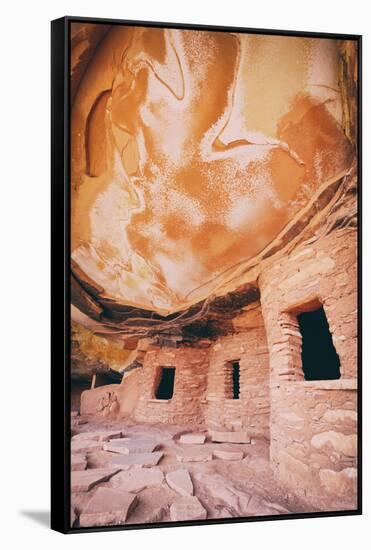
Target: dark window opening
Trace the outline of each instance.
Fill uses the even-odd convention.
[[[330,332],[328,322],[323,307],[314,311],[308,312],[304,312],[298,315],[299,328],[302,335],[302,363],[305,380],[327,380],[340,378],[340,361],[332,340],[332,336]]]
[[[240,395],[240,366],[238,361],[233,361],[231,365],[233,370],[232,376],[233,386],[233,399],[239,399]]]
[[[169,367],[163,367],[161,371],[161,376],[159,384],[157,390],[156,395],[156,399],[168,400],[173,397],[174,385],[175,372],[175,368]]]

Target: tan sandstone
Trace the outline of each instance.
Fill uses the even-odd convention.
[[[100,487],[90,500],[83,510],[80,516],[80,527],[112,525],[119,525],[125,523],[130,512],[134,507],[136,503],[136,496],[125,491],[112,489],[105,487]]]

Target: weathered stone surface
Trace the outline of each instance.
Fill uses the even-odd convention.
[[[288,510],[277,503],[269,502],[262,498],[248,493],[236,488],[229,480],[218,474],[213,475],[198,473],[196,479],[203,484],[212,497],[229,509],[234,511],[235,515],[244,516],[267,515],[271,515],[289,513]]]
[[[179,442],[183,444],[204,444],[206,437],[204,434],[185,434],[180,436]]]
[[[103,446],[103,442],[86,440],[82,440],[84,441],[72,441],[71,444],[71,452],[74,454],[78,454],[80,453],[85,454],[89,452],[96,452],[102,450]]]
[[[324,469],[320,470],[319,474],[321,482],[325,489],[330,493],[337,495],[349,496],[352,497],[356,493],[357,485],[357,470],[354,468],[346,468],[340,471],[335,471],[328,469]]]
[[[136,504],[136,496],[123,490],[119,491],[111,488],[104,487],[100,487],[93,496],[85,507],[80,515],[80,526],[85,527],[111,525],[117,525],[125,523],[129,514]]]
[[[158,442],[151,440],[120,439],[118,440],[110,441],[102,446],[104,450],[112,452],[126,455],[130,454],[147,453],[151,453],[159,446]]]
[[[76,428],[75,427],[87,424],[87,420],[82,419],[79,417],[71,417],[71,419],[70,424],[72,428]]]
[[[213,456],[216,458],[224,460],[242,460],[244,457],[244,452],[237,449],[229,448],[221,448],[219,449],[215,449],[213,452]]]
[[[179,462],[206,462],[212,459],[212,452],[201,449],[193,448],[192,449],[182,450],[176,450],[176,457]]]
[[[139,453],[131,454],[123,456],[115,457],[111,462],[112,465],[116,465],[123,470],[127,470],[133,467],[149,467],[154,466],[158,464],[162,458],[165,453],[158,451],[151,453]]]
[[[170,515],[171,521],[181,521],[202,520],[207,518],[207,512],[200,502],[197,497],[193,496],[184,496],[170,506]]]
[[[162,522],[167,511],[167,506],[158,506],[155,504],[149,507],[148,505],[144,506],[140,500],[136,506],[134,510],[130,514],[130,518],[126,521],[129,523],[141,524],[154,523]]]
[[[357,455],[357,438],[356,434],[346,435],[342,433],[333,431],[328,431],[317,434],[311,438],[311,444],[317,448],[322,448],[329,444],[336,452],[342,453],[347,456],[354,457]]]
[[[113,439],[117,439],[122,437],[122,432],[117,430],[113,431],[106,431],[84,432],[76,435],[72,437],[72,441],[75,442],[86,441],[86,440],[103,442],[104,441],[109,441]]]
[[[75,522],[77,517],[75,511],[73,507],[71,505],[70,514],[70,525],[72,528]]]
[[[234,486],[219,474],[212,475],[199,473],[195,475],[197,480],[204,485],[213,498],[225,505],[234,509],[239,514],[248,510],[249,503],[251,499],[251,495],[243,492],[234,488]]]
[[[193,496],[193,484],[190,476],[188,471],[184,469],[180,470],[169,472],[166,476],[166,480],[170,488],[171,488],[183,496]]]
[[[279,480],[285,484],[295,487],[299,484],[304,486],[308,481],[308,477],[310,477],[310,470],[308,465],[302,461],[292,456],[284,450],[279,450],[277,453],[277,460],[280,466],[279,473]]]
[[[164,479],[164,475],[158,466],[151,468],[137,468],[121,472],[113,477],[110,483],[113,488],[123,489],[129,492],[137,493],[147,488],[160,486]]]
[[[167,521],[170,519],[169,514],[170,505],[180,497],[175,492],[170,489],[166,483],[164,483],[159,487],[146,488],[137,494],[137,505],[126,522],[132,524],[152,523],[162,521]]]
[[[105,468],[93,469],[81,471],[75,471],[71,472],[71,492],[86,492],[99,483],[109,480],[115,474],[121,470],[118,466],[114,468]]]
[[[236,432],[238,431],[233,432],[213,431],[209,431],[209,433],[213,442],[230,443],[251,443],[251,438],[247,432]]]
[[[85,470],[87,465],[87,461],[85,456],[81,454],[76,454],[78,455],[71,455],[71,470],[74,471],[78,471]]]
[[[331,409],[326,411],[323,418],[326,422],[332,423],[336,423],[340,422],[341,423],[348,420],[355,422],[357,421],[357,415],[356,411],[340,409]]]

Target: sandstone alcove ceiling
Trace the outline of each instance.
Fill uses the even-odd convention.
[[[203,314],[215,297],[232,293],[237,289],[256,290],[260,261],[280,250],[296,237],[320,211],[339,203],[348,185],[353,166],[355,133],[354,116],[355,89],[348,73],[354,72],[354,54],[351,43],[303,38],[102,26],[88,27],[76,26],[72,39],[73,104],[72,109],[72,297],[77,321],[84,314],[100,322],[103,318],[109,320],[107,331],[129,317],[151,319],[155,325],[164,320]]]

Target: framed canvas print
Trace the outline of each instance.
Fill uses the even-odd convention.
[[[361,190],[360,90],[361,42],[360,36],[66,17],[52,23],[52,529],[67,532],[361,514],[360,210]]]

